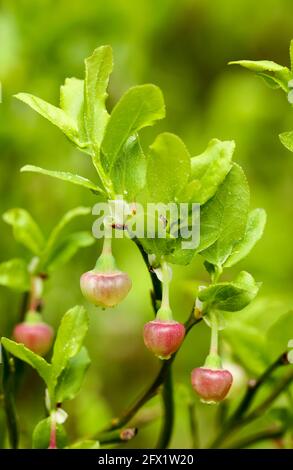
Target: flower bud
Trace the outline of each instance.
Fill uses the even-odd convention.
[[[215,403],[224,400],[227,395],[229,391],[233,381],[233,377],[231,373],[227,370],[223,369],[217,369],[202,367],[193,369],[191,376],[191,380],[192,386],[195,391],[201,398],[203,402],[210,403]]]
[[[81,276],[80,283],[81,290],[85,298],[90,302],[97,306],[105,308],[108,307],[113,307],[120,303],[127,295],[131,287],[132,283],[128,275],[122,271],[106,272],[106,273],[93,270],[85,273]]]
[[[80,285],[82,293],[87,300],[97,306],[105,308],[108,307],[113,307],[120,303],[125,298],[132,286],[132,282],[127,273],[120,271],[117,267],[114,256],[112,255],[110,243],[111,243],[111,239],[105,239],[103,251],[97,261],[94,269],[83,274],[80,279]]]
[[[27,348],[40,355],[43,356],[48,352],[52,344],[54,333],[53,328],[44,322],[42,322],[39,314],[35,314],[29,313],[27,316],[25,321],[16,325],[13,332],[13,336],[16,342],[24,344]]]
[[[166,320],[156,319],[145,324],[144,329],[144,342],[147,348],[157,356],[161,359],[169,359],[173,353],[178,350],[184,338],[185,334],[185,327],[180,323],[174,320]]]

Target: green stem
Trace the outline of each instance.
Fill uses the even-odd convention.
[[[215,266],[215,270],[211,277],[212,284],[213,284],[217,283],[220,277],[223,272],[223,269],[221,265],[217,265],[219,266]]]
[[[210,312],[210,319],[211,335],[210,350],[208,355],[205,360],[204,367],[211,369],[220,369],[222,368],[222,364],[220,356],[218,354],[218,320],[217,316],[215,312]]]
[[[2,350],[3,368],[2,383],[4,398],[4,407],[9,438],[11,448],[16,449],[18,448],[19,436],[17,415],[16,414],[15,402],[14,395],[15,397],[14,376],[14,363],[13,359],[8,357],[10,356],[8,354],[3,347]]]
[[[268,440],[277,439],[283,436],[283,435],[286,430],[285,428],[280,428],[282,429],[265,430],[251,435],[243,438],[239,440],[232,444],[229,448],[234,449],[240,449],[245,448],[262,441]]]
[[[283,392],[292,384],[293,378],[293,369],[292,371],[283,378],[283,379],[266,399],[256,408],[249,414],[245,417],[243,419],[241,423],[242,425],[247,424],[252,421],[262,416],[267,409],[276,399],[279,395]]]
[[[170,366],[167,371],[165,380],[163,386],[162,394],[164,409],[164,419],[163,424],[159,438],[158,443],[156,447],[158,449],[164,449],[168,448],[169,443],[171,439],[174,423],[174,401],[173,390],[172,369]]]
[[[211,337],[210,350],[209,354],[213,356],[214,355],[218,355],[218,322],[216,314],[213,312],[210,313],[211,331]]]
[[[199,437],[198,428],[195,413],[196,415],[195,403],[191,401],[188,405],[189,422],[190,430],[192,441],[192,449],[196,449],[200,448]]]
[[[108,431],[118,429],[126,425],[146,403],[152,399],[158,392],[160,387],[165,380],[167,373],[174,356],[171,357],[171,358],[163,363],[156,377],[149,387],[142,394],[120,417],[113,419],[111,425],[105,430]]]
[[[170,309],[169,296],[169,286],[170,282],[169,275],[169,270],[168,263],[164,261],[163,261],[161,267],[162,265],[162,274],[163,278],[162,283],[163,288],[162,289],[162,300],[161,307],[166,309]]]
[[[273,372],[279,368],[280,366],[288,364],[287,357],[287,353],[278,357],[276,361],[271,364],[258,379],[258,380],[248,387],[246,392],[244,396],[239,405],[235,411],[231,420],[231,424],[236,421],[242,416],[243,416],[249,407],[257,392],[264,382],[271,376]]]
[[[112,253],[112,224],[108,222],[107,218],[105,218],[104,221],[104,239],[102,251],[101,255],[111,255]]]
[[[100,159],[99,153],[93,151],[92,156],[92,161],[94,166],[103,185],[107,194],[110,199],[114,199],[115,198],[115,194],[111,180],[105,172],[102,166]]]
[[[160,299],[162,299],[162,284],[159,280],[156,274],[153,270],[149,263],[148,258],[148,254],[144,251],[143,247],[140,242],[137,238],[134,238],[133,240],[138,248],[140,252],[150,275],[151,280],[152,284],[151,297],[152,306],[155,313],[156,313],[159,308],[161,303]]]
[[[162,269],[162,298],[161,305],[158,311],[156,312],[155,312],[157,321],[158,320],[165,321],[171,321],[173,320],[173,316],[171,308],[170,309],[169,294],[170,274],[168,265],[164,260],[161,265]]]

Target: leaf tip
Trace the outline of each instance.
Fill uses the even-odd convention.
[[[93,50],[93,51],[91,55],[86,58],[85,59],[85,64],[87,64],[92,60],[101,55],[107,56],[107,57],[113,65],[113,50],[111,45],[102,45],[97,47]]]
[[[26,165],[22,167],[21,166],[20,171],[21,173],[30,171],[30,167],[31,169],[30,165]]]

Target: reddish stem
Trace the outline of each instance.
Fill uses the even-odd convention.
[[[54,418],[52,416],[51,421],[51,425],[50,438],[49,445],[48,449],[57,449],[56,429],[56,422]]]

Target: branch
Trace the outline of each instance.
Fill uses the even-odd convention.
[[[245,437],[237,441],[231,446],[228,448],[235,449],[240,449],[245,448],[262,441],[267,440],[277,439],[283,436],[283,435],[286,430],[285,428],[281,428],[279,429],[265,430]]]
[[[276,370],[281,366],[288,365],[287,353],[283,353],[282,355],[278,357],[276,361],[271,364],[259,378],[258,380],[253,383],[248,387],[246,392],[242,400],[233,415],[233,421],[237,421],[239,417],[243,416],[249,407],[256,394],[259,389],[267,380],[273,373]]]
[[[275,400],[280,394],[286,390],[288,386],[292,383],[293,379],[293,370],[291,370],[289,374],[286,375],[283,379],[267,398],[254,410],[246,417],[244,417],[241,421],[241,425],[246,424],[247,424],[253,420],[263,415],[263,414],[266,410]]]
[[[158,449],[165,449],[168,447],[172,434],[173,427],[174,423],[174,402],[173,389],[172,370],[170,366],[167,371],[162,393],[164,408],[165,412],[164,414],[165,418],[163,424],[159,438],[158,443],[156,447]]]
[[[200,444],[198,428],[196,417],[196,410],[194,401],[193,401],[188,404],[189,423],[192,442],[192,449],[196,449],[200,448]]]
[[[137,246],[141,254],[147,268],[148,272],[149,272],[152,284],[151,299],[154,312],[156,313],[159,307],[157,302],[160,302],[162,298],[162,285],[158,278],[156,274],[153,270],[149,263],[148,254],[145,252],[141,243],[137,238],[134,238],[133,240]]]
[[[24,292],[22,297],[19,311],[20,311],[19,317],[19,321],[22,322],[24,319],[25,315],[27,312],[28,303],[30,294],[29,291],[25,291],[27,292]]]
[[[112,420],[112,424],[106,429],[107,431],[114,430],[118,429],[127,424],[145,404],[157,394],[159,390],[159,388],[165,380],[168,370],[170,366],[174,359],[174,355],[173,357],[163,363],[160,369],[158,374],[155,379],[142,395],[136,400],[132,406],[128,409],[119,417]]]
[[[18,421],[16,413],[15,403],[14,398],[14,362],[12,358],[10,358],[6,351],[2,347],[3,370],[2,383],[4,398],[4,408],[5,412],[8,431],[10,445],[12,449],[17,449],[19,440]]]

